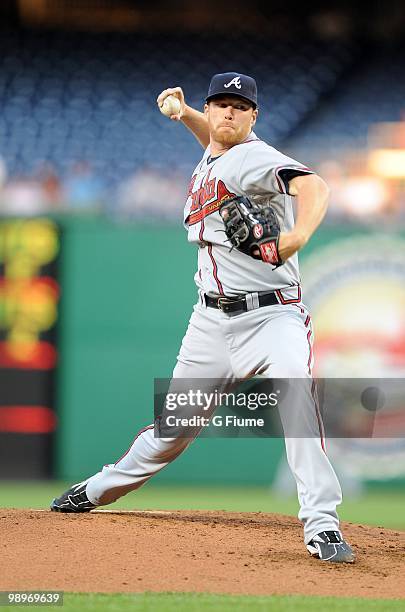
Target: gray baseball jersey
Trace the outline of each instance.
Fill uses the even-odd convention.
[[[284,265],[274,270],[271,265],[252,258],[234,249],[230,252],[219,210],[222,201],[228,197],[243,195],[261,203],[272,204],[280,224],[281,231],[291,231],[294,225],[293,199],[288,192],[287,172],[295,174],[312,174],[311,170],[262,141],[252,132],[244,142],[234,146],[224,154],[211,159],[209,146],[194,172],[189,186],[184,214],[184,224],[188,231],[188,241],[198,245],[198,270],[195,276],[195,281],[199,289],[206,293],[222,294],[231,296],[250,292],[280,289],[297,285],[300,281],[297,254],[288,259]]]

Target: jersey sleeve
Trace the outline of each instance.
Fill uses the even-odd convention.
[[[267,193],[284,194],[289,194],[289,183],[294,177],[302,175],[312,174],[315,172],[299,162],[268,146],[260,144],[247,153],[241,165],[239,179],[241,190],[247,194],[263,194]]]

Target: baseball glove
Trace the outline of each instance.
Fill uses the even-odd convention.
[[[240,251],[254,258],[278,267],[283,264],[278,251],[278,244],[280,232],[280,227],[275,213],[272,207],[268,205],[259,205],[242,196],[238,196],[224,201],[220,208],[220,214],[224,223],[226,236],[232,245]]]

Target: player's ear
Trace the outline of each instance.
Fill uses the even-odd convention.
[[[253,110],[252,117],[252,128],[255,124],[257,119],[258,113],[258,108],[257,108]]]
[[[208,111],[209,107],[207,103],[205,103],[204,106],[204,114],[207,115],[208,113]]]

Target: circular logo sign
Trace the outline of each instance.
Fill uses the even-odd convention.
[[[387,479],[405,476],[405,439],[394,436],[392,425],[388,429],[387,437],[383,435],[388,421],[392,424],[397,419],[402,428],[405,417],[405,399],[402,393],[397,393],[396,389],[405,380],[405,240],[399,236],[354,233],[349,238],[336,239],[325,246],[317,249],[304,260],[302,268],[303,284],[305,292],[304,299],[311,311],[315,326],[315,377],[340,378],[343,387],[347,378],[367,378],[375,381],[364,400],[368,410],[373,401],[374,388],[380,389],[380,379],[392,380],[392,384],[386,385],[392,397],[388,398],[393,406],[392,410],[377,411],[372,435],[367,438],[329,439],[335,462],[348,473],[355,477],[367,479]]]

